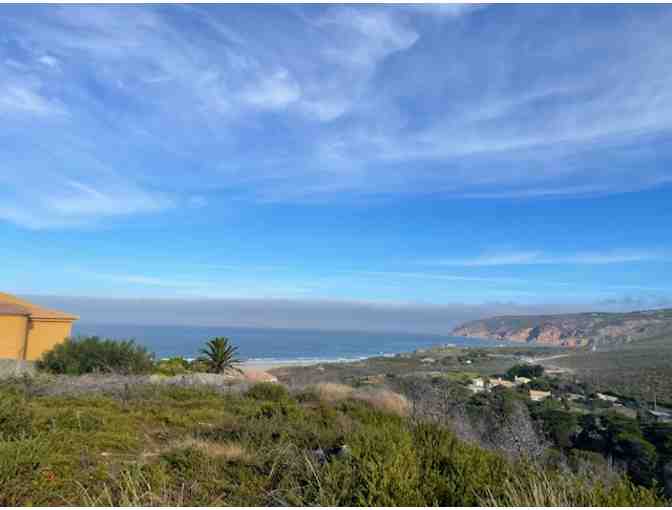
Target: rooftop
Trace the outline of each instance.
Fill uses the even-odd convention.
[[[0,315],[14,315],[29,316],[34,319],[69,320],[76,320],[80,318],[74,315],[50,309],[36,305],[9,294],[0,292]]]
[[[0,302],[0,315],[12,315],[12,316],[16,315],[27,316],[31,314],[28,309],[24,307],[17,305],[6,303]]]

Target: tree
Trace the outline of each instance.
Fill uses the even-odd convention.
[[[529,388],[533,390],[546,391],[550,391],[552,388],[550,381],[545,378],[540,377],[532,380],[529,384]]]
[[[611,457],[627,469],[627,473],[635,483],[651,487],[655,479],[658,456],[655,445],[645,439],[637,421],[612,412],[600,416],[588,415],[581,418],[582,431],[578,437],[577,446],[580,448],[599,452]]]
[[[576,415],[570,412],[566,412],[561,410],[548,409],[543,411],[540,416],[542,423],[543,429],[548,438],[552,440],[554,444],[564,449],[571,449],[574,445],[574,438],[578,431],[578,420]]]
[[[237,348],[231,344],[228,338],[224,337],[217,337],[207,342],[205,348],[201,349],[200,353],[204,355],[198,360],[206,365],[208,372],[213,373],[223,373],[232,370],[240,372],[242,371],[233,365],[241,361],[235,357]]]
[[[613,452],[616,457],[622,459],[626,464],[628,474],[635,483],[650,487],[654,482],[656,473],[657,459],[657,453],[654,446],[640,436],[628,432],[624,432],[617,435],[614,442]]]
[[[506,374],[512,381],[516,376],[521,377],[532,378],[541,377],[544,373],[544,367],[540,365],[519,364],[512,366],[507,372]]]

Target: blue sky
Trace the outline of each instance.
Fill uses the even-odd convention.
[[[662,306],[672,301],[672,7],[660,6],[283,6],[15,6],[0,5],[0,280],[6,290],[22,294],[132,298],[274,299],[417,304],[549,303],[632,307]]]

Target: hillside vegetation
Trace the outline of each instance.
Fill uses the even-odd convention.
[[[623,313],[592,313],[522,316],[502,316],[469,322],[459,326],[452,331],[452,335],[465,337],[484,338],[569,347],[594,346],[599,348],[633,342],[644,339],[668,334],[672,335],[672,309],[666,309]]]
[[[661,404],[672,406],[672,334],[670,334],[612,347],[606,350],[594,352],[586,351],[577,351],[565,357],[552,360],[553,364],[570,370],[579,378],[590,383],[600,390],[651,403],[655,399]]]
[[[585,468],[581,474],[548,465],[543,466],[527,458],[510,458],[458,439],[450,429],[440,424],[410,418],[404,399],[389,393],[376,394],[341,391],[336,387],[309,388],[291,393],[281,385],[262,384],[242,391],[134,386],[115,394],[94,393],[75,396],[48,395],[52,382],[43,386],[39,380],[22,379],[0,385],[0,505],[261,505],[512,505],[535,506],[558,505],[666,505],[666,501],[653,489],[636,486],[620,476],[603,477],[600,471]]]

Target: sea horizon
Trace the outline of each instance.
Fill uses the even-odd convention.
[[[302,364],[311,363],[354,361],[376,356],[389,356],[448,344],[457,346],[470,347],[505,345],[510,342],[426,333],[369,331],[245,327],[237,326],[199,326],[86,323],[76,323],[73,329],[73,336],[95,336],[114,339],[132,340],[150,350],[158,359],[179,356],[186,358],[195,358],[206,341],[218,336],[227,336],[238,349],[239,358],[243,361],[250,362]]]

